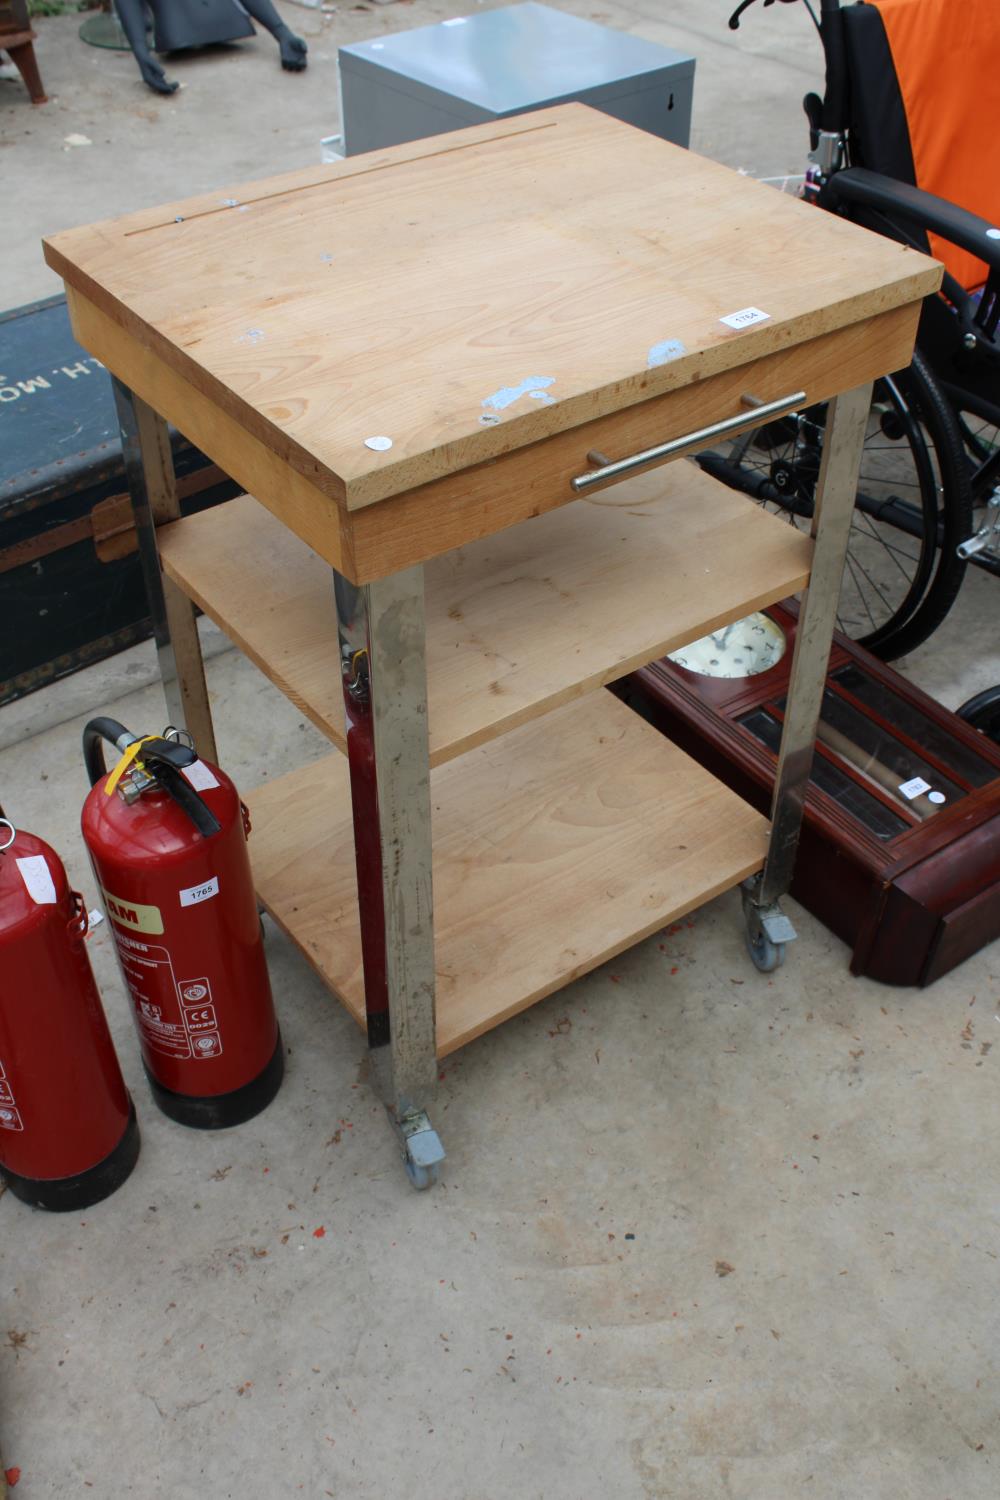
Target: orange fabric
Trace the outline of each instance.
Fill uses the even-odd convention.
[[[918,186],[994,222],[1000,217],[1000,0],[875,0],[885,28],[904,103]],[[987,278],[985,263],[931,234],[931,251],[966,289],[978,286]]]

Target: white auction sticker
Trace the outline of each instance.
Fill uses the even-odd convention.
[[[735,329],[741,329],[770,319],[770,314],[754,307],[748,307],[723,317],[719,320],[724,324]]]
[[[179,893],[181,907],[186,907],[201,903],[217,895],[219,891],[219,882],[218,877],[212,877],[210,880],[194,887],[182,889]]]
[[[220,784],[214,774],[204,762],[199,759],[184,769],[183,773],[188,782],[195,790],[200,791],[217,788]]]
[[[36,904],[57,904],[57,895],[50,870],[44,855],[18,857],[16,863],[29,894]]]
[[[922,778],[917,776],[899,785],[899,793],[910,801],[930,791],[932,785]]]

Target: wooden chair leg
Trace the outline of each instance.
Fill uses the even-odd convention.
[[[29,42],[6,48],[11,59],[18,68],[33,104],[47,103],[47,99],[34,51],[33,43]]]

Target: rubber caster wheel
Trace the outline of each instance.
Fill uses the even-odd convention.
[[[785,957],[786,943],[773,943],[762,930],[754,939],[747,930],[745,934],[746,947],[756,969],[763,973],[771,973],[783,964]]]
[[[439,1137],[430,1125],[425,1112],[419,1110],[402,1121],[394,1122],[394,1127],[400,1135],[403,1149],[403,1163],[411,1186],[418,1191],[424,1191],[438,1183],[441,1163],[445,1160],[445,1153]]]
[[[439,1179],[439,1166],[435,1164],[430,1166],[421,1166],[406,1158],[404,1165],[411,1185],[416,1191],[424,1191],[436,1184]]]

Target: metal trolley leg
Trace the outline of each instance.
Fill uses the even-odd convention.
[[[132,502],[140,556],[169,719],[191,734],[200,753],[210,760],[217,760],[214,732],[193,603],[162,573],[156,541],[156,527],[181,517],[169,438],[165,421],[116,378],[113,382],[127,483]]]
[[[369,1048],[374,1078],[400,1142],[406,1169],[413,1185],[421,1189],[434,1183],[445,1151],[426,1114],[437,1079],[430,802],[423,570],[418,566],[360,588],[334,572],[352,794]]]
[[[767,973],[782,963],[785,944],[796,936],[791,923],[778,904],[790,885],[800,835],[851,524],[861,457],[871,403],[872,386],[868,384],[843,394],[830,403],[812,529],[815,547],[809,586],[801,601],[772,806],[772,827],[764,871],[743,884],[743,903],[748,947],[756,966]]]

